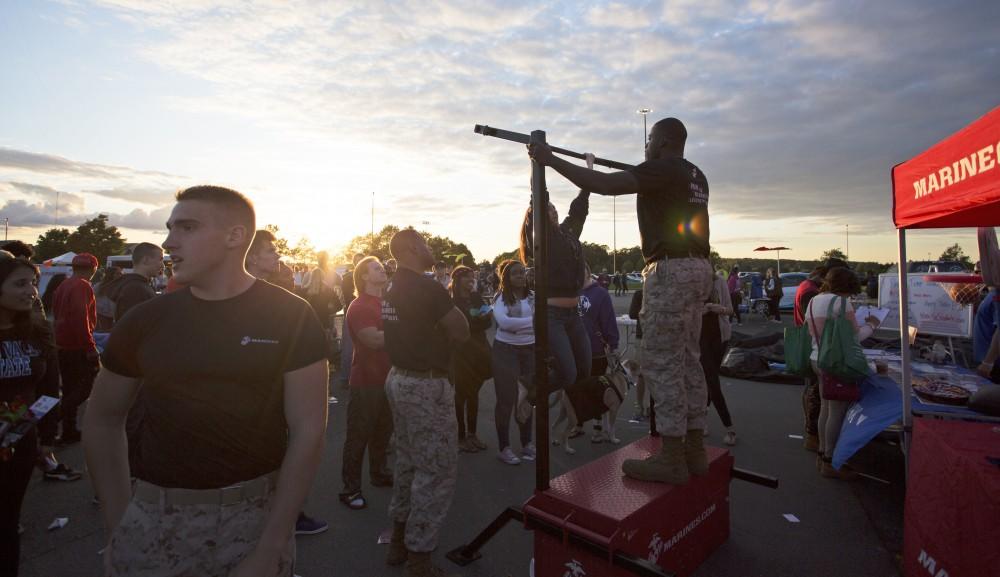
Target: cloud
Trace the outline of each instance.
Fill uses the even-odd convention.
[[[99,214],[107,214],[111,225],[141,230],[162,231],[172,208],[172,204],[149,210],[134,209],[126,213],[110,212],[96,212],[87,210],[85,196],[58,190],[51,187],[19,182],[0,182],[0,194],[26,196],[30,199],[14,198],[6,201],[0,208],[0,217],[9,219],[10,227],[52,227],[56,226],[74,228],[87,220],[95,217]]]
[[[1000,17],[1000,3],[989,0],[878,2],[863,7],[838,2],[687,0],[592,3],[417,0],[392,3],[341,3],[297,1],[93,0],[136,30],[134,51],[163,70],[202,81],[209,87],[195,96],[169,95],[171,105],[190,114],[223,115],[304,139],[374,142],[396,155],[421,158],[429,172],[443,175],[441,189],[463,187],[447,180],[474,172],[495,191],[523,190],[527,175],[523,148],[472,134],[472,124],[487,124],[521,132],[544,128],[554,144],[631,163],[641,161],[642,126],[637,107],[653,108],[651,120],[674,115],[686,122],[690,136],[686,155],[709,175],[712,213],[765,222],[778,217],[814,222],[846,222],[875,231],[891,229],[889,169],[996,106],[994,87],[1000,85],[1000,55],[993,40]],[[157,206],[171,188],[171,176],[123,176],[116,168],[0,148],[0,167],[11,165],[40,174],[74,174],[110,182],[83,187],[80,192]],[[450,196],[443,202],[424,190],[397,203],[403,210],[474,215],[477,209]],[[554,174],[548,181],[554,195],[568,199],[575,191]],[[504,207],[520,206],[525,197],[521,192],[492,200]],[[606,204],[595,207],[594,218],[607,218]]]

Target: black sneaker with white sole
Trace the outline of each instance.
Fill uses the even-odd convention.
[[[59,464],[54,468],[43,473],[44,479],[48,481],[62,481],[67,482],[72,481],[76,481],[82,478],[82,474],[63,464]]]

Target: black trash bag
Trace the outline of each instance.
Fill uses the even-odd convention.
[[[767,359],[756,349],[734,347],[729,349],[724,357],[719,373],[728,377],[746,379],[756,378],[773,373],[769,368]]]

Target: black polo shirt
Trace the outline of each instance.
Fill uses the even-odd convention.
[[[284,374],[307,366],[326,357],[325,335],[314,311],[304,300],[264,281],[257,281],[245,292],[228,300],[214,301],[199,300],[186,288],[134,306],[114,327],[102,359],[106,369],[123,376],[141,379],[144,416],[132,475],[159,486],[198,489],[218,488],[258,477],[280,468],[287,446],[287,425],[284,414]]]
[[[709,190],[706,177],[697,166],[683,158],[662,158],[644,162],[631,170],[638,183],[637,208],[643,258],[648,263],[665,257],[676,258],[691,256],[708,258],[710,253],[708,204]]]
[[[434,369],[447,372],[450,362],[450,347],[446,333],[438,324],[442,317],[454,308],[451,298],[442,285],[433,278],[401,267],[393,277],[387,289],[382,305],[385,341],[385,349],[393,366],[409,370],[424,371]]]

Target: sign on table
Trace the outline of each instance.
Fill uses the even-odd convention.
[[[972,326],[972,307],[956,304],[939,283],[923,281],[924,273],[908,274],[909,325],[917,328],[919,334],[967,338],[971,338]],[[890,309],[890,313],[880,327],[884,329],[899,330],[899,307],[898,276],[894,274],[884,274],[879,276],[879,307]]]

